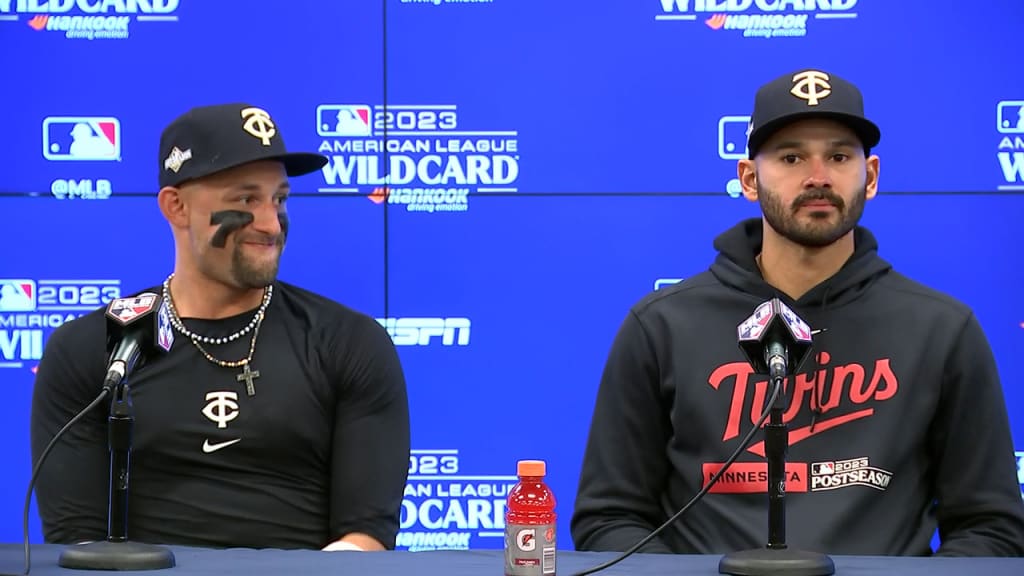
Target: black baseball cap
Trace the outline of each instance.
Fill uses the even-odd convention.
[[[254,161],[265,160],[277,160],[283,163],[288,176],[297,176],[317,171],[329,161],[325,156],[313,153],[287,151],[279,128],[265,109],[245,103],[227,103],[193,108],[173,120],[162,132],[159,153],[159,187],[177,186],[186,181],[198,178]]]
[[[751,117],[747,145],[749,158],[753,159],[763,144],[774,132],[795,121],[810,118],[829,118],[845,124],[858,135],[866,151],[876,146],[881,138],[879,127],[865,117],[862,94],[854,84],[832,73],[813,69],[808,69],[783,75],[760,87],[756,93],[753,113]]]

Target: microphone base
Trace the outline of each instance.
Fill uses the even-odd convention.
[[[135,571],[167,569],[176,566],[175,557],[169,548],[136,542],[112,542],[104,540],[70,546],[61,552],[58,562],[59,566],[70,569],[89,570]]]
[[[724,555],[719,564],[719,573],[735,576],[832,576],[835,572],[834,564],[831,558],[824,554],[788,548],[776,549],[766,547],[734,552]]]

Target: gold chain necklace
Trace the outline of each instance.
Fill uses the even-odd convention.
[[[258,370],[251,370],[250,365],[254,354],[258,333],[264,317],[264,312],[258,312],[257,321],[254,328],[247,357],[243,359],[235,361],[224,361],[214,357],[204,349],[195,337],[190,338],[191,341],[202,354],[211,362],[223,367],[230,368],[243,367],[243,371],[236,376],[236,381],[241,382],[245,382],[247,395],[251,396],[255,396],[254,384],[253,380],[261,375]]]
[[[187,336],[192,343],[205,357],[209,361],[222,367],[229,368],[243,367],[243,371],[236,376],[236,382],[245,382],[247,395],[255,396],[254,380],[260,376],[260,371],[251,369],[251,363],[254,353],[258,335],[272,292],[272,286],[268,288],[262,303],[253,320],[246,329],[226,339],[213,339],[201,336],[186,329],[178,315],[170,294],[169,285],[170,277],[168,277],[163,286],[163,295],[168,304],[172,324],[178,331]],[[251,328],[253,332],[247,357],[236,361],[225,361],[214,357],[201,346],[200,340],[212,343],[224,343],[233,340],[242,335]]]

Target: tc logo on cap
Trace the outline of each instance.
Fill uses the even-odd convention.
[[[262,109],[254,107],[251,107],[241,110],[241,116],[245,121],[242,128],[252,136],[261,140],[264,146],[270,146],[272,137],[276,134],[276,128],[268,113]]]
[[[790,92],[795,96],[805,100],[809,106],[816,106],[820,101],[831,94],[831,87],[828,74],[818,71],[810,70],[795,74],[793,77],[793,86]]]

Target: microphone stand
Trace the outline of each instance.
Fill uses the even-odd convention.
[[[175,567],[175,557],[170,549],[160,546],[129,541],[127,533],[129,476],[134,418],[128,385],[125,376],[115,380],[111,389],[112,395],[108,420],[108,439],[110,454],[110,474],[108,512],[108,534],[106,540],[76,545],[65,549],[60,555],[58,563],[62,567],[75,569],[130,571],[155,570]]]
[[[734,552],[724,555],[719,564],[719,573],[736,576],[832,576],[835,572],[834,563],[827,555],[787,547],[786,539],[785,496],[786,460],[788,449],[788,428],[782,419],[785,410],[783,376],[772,376],[772,392],[779,391],[770,409],[769,423],[765,427],[765,451],[768,469],[768,515],[769,533],[767,547]]]

